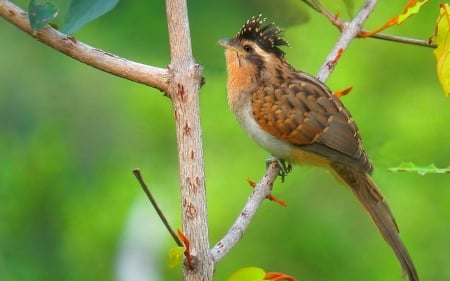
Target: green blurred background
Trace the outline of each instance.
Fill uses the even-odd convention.
[[[180,227],[179,200],[175,135],[171,103],[159,91],[106,74],[64,56],[38,42],[2,19],[0,23],[0,262],[0,280],[153,280],[182,280],[180,268],[167,270],[167,252],[173,244],[130,171],[138,166],[174,227]],[[448,167],[450,158],[448,121],[450,117],[450,103],[444,96],[436,77],[434,56],[431,49],[370,39],[354,40],[327,83],[334,91],[353,86],[351,94],[342,98],[357,122],[367,151],[375,166],[374,177],[391,206],[422,280],[450,280],[450,179],[448,175],[426,175],[387,172],[388,168],[409,160],[421,165],[433,162],[440,167]],[[285,272],[301,280],[400,280],[400,266],[370,220],[347,190],[324,170],[308,167],[296,167],[283,184],[276,182],[274,194],[288,203],[287,209],[270,202],[264,203],[238,246],[216,266],[215,280],[225,280],[233,271],[246,266],[257,266],[269,271]],[[244,134],[228,109],[223,49],[215,44],[218,39],[234,35],[248,17],[262,13],[286,28],[286,37],[292,48],[286,48],[287,58],[295,67],[315,74],[339,35],[327,20],[298,1],[288,7],[268,4],[264,1],[190,1],[189,12],[195,57],[204,67],[205,85],[200,92],[206,167],[211,245],[225,234],[251,192],[246,179],[259,180],[265,169],[264,160],[267,155]],[[123,1],[113,11],[74,34],[82,42],[135,61],[163,67],[169,63],[164,1]],[[434,29],[439,1],[431,0],[420,13],[401,26],[388,29],[389,33],[427,39]],[[401,10],[404,1],[381,1],[366,26],[373,29]]]

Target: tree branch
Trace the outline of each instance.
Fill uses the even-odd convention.
[[[199,90],[202,78],[202,67],[195,63],[192,54],[187,8],[185,0],[166,0],[166,11],[167,15],[171,55],[171,61],[169,67],[169,96],[172,100],[174,113],[178,148],[179,170],[183,232],[189,240],[191,247],[191,255],[194,259],[194,268],[184,266],[184,281],[212,280],[214,269],[214,264],[210,253],[209,244],[207,213],[206,191],[200,121],[199,96]]]
[[[379,33],[374,33],[374,34],[370,31],[365,30],[361,29],[358,37],[363,38],[371,38],[384,40],[413,45],[432,48],[436,48],[437,44],[428,40],[422,40],[418,39],[399,36],[387,34]],[[320,12],[328,18],[333,25],[337,27],[341,31],[342,31],[344,23],[337,17],[324,8],[325,7],[320,6]]]
[[[149,189],[142,176],[140,169],[137,168],[132,170],[132,171],[139,183],[144,192],[155,210],[160,219],[178,246],[184,246],[183,243],[177,235],[173,229],[162,211],[159,206],[153,195]]]
[[[274,180],[275,180],[279,172],[279,167],[277,162],[272,162],[269,166],[265,174],[261,180],[255,187],[243,209],[234,223],[225,236],[213,247],[211,251],[213,258],[216,263],[222,259],[236,244],[240,240],[260,205],[263,201],[271,192]]]
[[[192,248],[191,254],[195,260],[194,268],[184,268],[184,278],[189,281],[206,280],[212,280],[214,265],[209,249],[208,227],[206,209],[206,199],[202,141],[201,137],[199,102],[199,90],[202,78],[202,67],[193,61],[186,5],[185,0],[166,0],[171,56],[171,61],[168,69],[154,67],[127,60],[80,42],[73,37],[67,36],[48,26],[37,32],[33,32],[29,24],[27,13],[13,4],[5,0],[0,0],[0,16],[30,35],[52,48],[95,68],[123,78],[153,87],[165,92],[171,99],[173,104],[179,155],[181,197],[184,234],[188,237]]]
[[[428,40],[422,40],[418,39],[399,36],[387,34],[380,33],[376,33],[368,37],[378,39],[395,42],[407,44],[420,46],[424,47],[435,48],[437,47],[437,44]],[[363,33],[368,31],[362,30],[361,30]]]
[[[48,26],[38,32],[34,35],[29,23],[27,13],[18,7],[8,1],[0,0],[0,16],[19,28],[31,36],[52,48],[79,61],[98,69],[126,79],[156,88],[167,93],[168,85],[168,73],[167,69],[150,66],[125,59],[90,46],[78,41],[73,37],[67,36]]]
[[[376,4],[377,0],[368,0],[362,7],[358,13],[355,17],[351,22],[344,22],[342,25],[342,32],[340,37],[319,70],[317,77],[320,81],[325,82],[333,70],[336,64],[336,58],[340,56],[347,48],[350,43],[361,31],[362,25],[367,19],[370,14],[373,10]]]

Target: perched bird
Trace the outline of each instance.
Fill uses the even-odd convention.
[[[254,141],[277,158],[295,164],[310,164],[323,167],[331,171],[339,179],[348,186],[360,203],[369,214],[386,241],[393,250],[399,261],[404,273],[408,275],[410,281],[419,281],[415,267],[406,248],[400,239],[398,227],[390,210],[380,191],[370,176],[372,165],[364,151],[358,129],[350,114],[339,99],[334,95],[325,84],[308,74],[297,70],[286,61],[284,53],[279,47],[289,45],[281,36],[281,29],[273,24],[264,24],[265,19],[260,15],[247,21],[233,38],[219,40],[219,44],[225,47],[226,64],[228,77],[227,88],[229,104],[239,123]]]

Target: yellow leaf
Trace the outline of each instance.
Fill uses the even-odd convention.
[[[397,20],[397,24],[401,24],[404,21],[409,17],[413,15],[418,13],[422,5],[423,5],[429,1],[430,0],[425,0],[421,2],[419,1],[410,1],[405,7],[403,13],[399,15]]]
[[[386,22],[381,26],[371,31],[367,32],[362,32],[360,35],[362,38],[371,36],[380,32],[387,28],[388,28],[394,25],[398,25],[402,23],[408,18],[413,15],[418,13],[422,5],[426,4],[429,0],[425,0],[421,1],[417,0],[409,0],[404,7],[402,11],[399,15],[393,17]]]
[[[436,57],[437,63],[437,72],[439,80],[443,88],[445,95],[448,96],[450,95],[450,35],[449,31],[450,21],[450,8],[449,4],[442,3],[440,6],[440,14],[437,20],[437,24],[436,26],[434,35],[431,39],[437,44],[437,48],[433,51]]]
[[[182,262],[185,249],[184,247],[174,247],[169,250],[169,260],[168,267],[171,269],[175,267]]]
[[[261,269],[256,267],[246,267],[238,270],[231,275],[227,280],[228,281],[263,281],[265,276],[265,272]]]

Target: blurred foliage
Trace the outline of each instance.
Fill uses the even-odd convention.
[[[130,170],[139,166],[174,227],[180,226],[179,200],[175,135],[170,101],[158,91],[100,72],[53,51],[1,19],[2,50],[0,54],[0,262],[0,280],[46,280],[181,280],[180,269],[167,270],[167,254],[173,243],[149,205],[141,208],[142,220],[133,221],[137,203],[145,202],[144,195]],[[328,83],[332,89],[354,88],[350,94],[342,98],[357,122],[367,151],[375,166],[374,178],[384,193],[397,219],[404,240],[423,280],[450,280],[450,253],[448,249],[450,226],[450,178],[444,174],[423,176],[409,173],[391,173],[386,170],[404,160],[447,167],[450,158],[448,121],[450,117],[449,101],[443,97],[435,72],[435,63],[431,49],[369,39],[355,40],[339,62]],[[349,193],[324,170],[308,167],[295,167],[284,183],[275,183],[274,194],[288,203],[286,209],[270,202],[264,203],[239,245],[216,267],[216,280],[224,280],[240,267],[255,266],[296,276],[300,280],[400,280],[400,266],[369,219]],[[205,68],[206,84],[200,93],[208,191],[208,204],[211,240],[212,245],[227,231],[251,191],[246,181],[248,177],[256,181],[264,173],[266,153],[254,144],[240,129],[227,108],[223,51],[216,43],[218,39],[234,35],[249,15],[266,14],[265,7],[240,9],[241,1],[189,1],[189,12],[195,57]],[[122,1],[108,14],[88,24],[74,35],[80,41],[130,59],[158,66],[166,66],[169,60],[164,1]],[[293,65],[311,73],[316,72],[338,36],[338,31],[325,19],[313,10],[305,9],[303,24],[287,27],[285,37],[292,47],[286,48],[287,58]],[[420,13],[401,26],[388,29],[389,33],[425,39],[432,33],[438,13],[438,1],[431,0]],[[137,238],[129,240],[131,233],[143,240],[135,248],[145,250],[141,262],[143,268],[154,270],[159,278],[132,279],[137,270],[124,275],[119,260]],[[365,27],[371,30],[402,9],[403,1],[381,1]],[[267,20],[279,23],[283,20],[281,15]],[[27,1],[19,1],[25,8]]]

